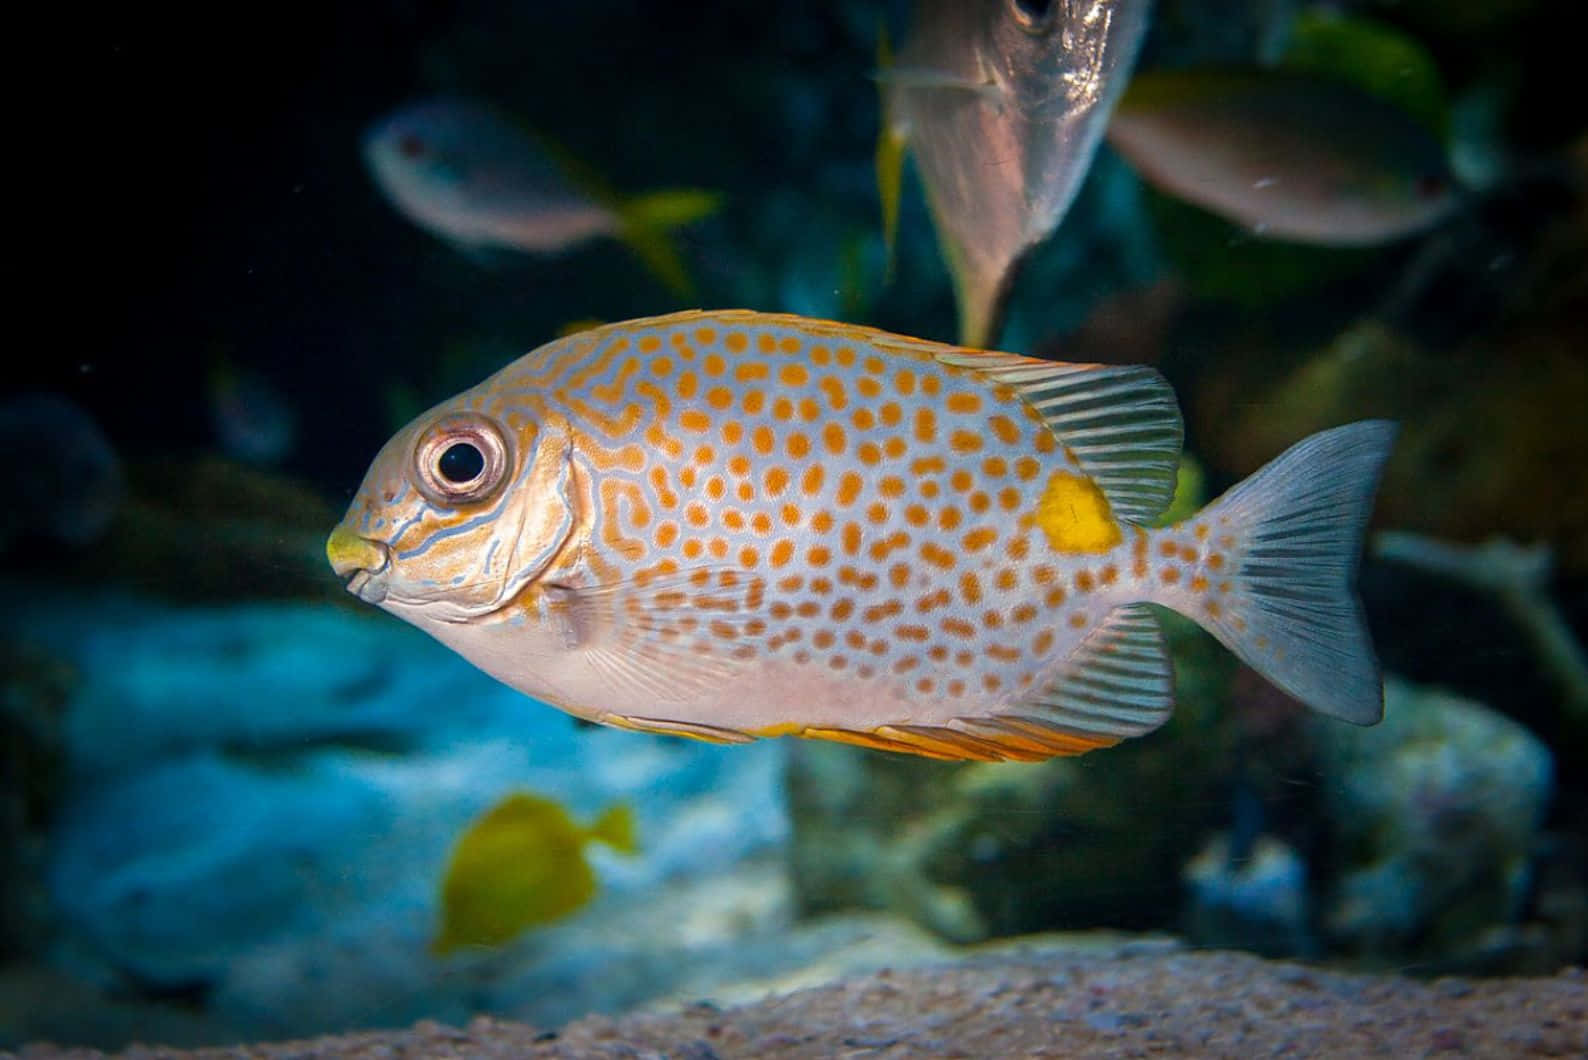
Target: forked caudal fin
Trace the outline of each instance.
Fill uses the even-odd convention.
[[[1208,526],[1214,541],[1225,548],[1228,589],[1214,604],[1186,608],[1187,613],[1214,633],[1231,651],[1275,685],[1322,713],[1357,724],[1375,724],[1383,714],[1382,681],[1353,582],[1377,483],[1397,429],[1390,421],[1364,421],[1317,433],[1295,445],[1195,516],[1191,522]]]
[[[633,811],[625,804],[616,804],[605,810],[590,826],[587,834],[590,839],[598,840],[623,854],[633,854],[637,852],[636,829]]]

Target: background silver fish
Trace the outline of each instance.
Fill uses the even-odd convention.
[[[1107,130],[1108,142],[1154,185],[1264,236],[1330,246],[1374,245],[1413,235],[1444,219],[1457,204],[1460,192],[1437,136],[1408,112],[1338,80],[1273,71],[1247,70],[1155,71],[1134,78]]]
[[[886,205],[890,180],[887,144],[907,145],[920,172],[943,250],[953,272],[960,311],[960,342],[984,348],[996,339],[1003,304],[1022,256],[1056,229],[1088,169],[1112,106],[1124,85],[1146,26],[1150,4],[1144,0],[1071,0],[1044,4],[1015,0],[919,0],[908,37],[894,65],[880,73],[886,102],[884,145],[879,151],[879,177]]]

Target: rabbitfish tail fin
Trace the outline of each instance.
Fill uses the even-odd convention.
[[[1190,520],[1208,528],[1207,578],[1221,589],[1181,609],[1212,631],[1226,646],[1275,685],[1322,713],[1358,724],[1376,724],[1383,712],[1382,681],[1353,582],[1379,476],[1393,444],[1397,426],[1388,421],[1364,421],[1317,433],[1295,445]]]

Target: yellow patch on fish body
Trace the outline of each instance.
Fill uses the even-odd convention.
[[[834,322],[739,311],[685,313],[600,327],[546,344],[406,427],[378,455],[328,551],[352,591],[417,625],[506,683],[582,717],[618,726],[728,743],[792,733],[947,758],[1032,759],[1101,747],[1160,725],[1170,710],[1170,670],[1148,601],[1193,614],[1249,659],[1294,639],[1265,609],[1269,585],[1240,578],[1244,556],[1264,554],[1267,521],[1301,502],[1289,495],[1205,511],[1187,525],[1145,530],[1171,498],[1182,430],[1172,393],[1151,368],[1064,364],[943,345]],[[1308,473],[1348,494],[1317,531],[1324,559],[1296,576],[1348,571],[1362,518],[1389,438],[1383,425],[1356,425]],[[1261,664],[1278,682],[1333,713],[1364,721],[1379,708],[1369,651],[1354,680],[1320,683],[1306,666]],[[1350,613],[1349,592],[1328,584],[1311,593]],[[1289,471],[1269,477],[1289,491],[1298,479]],[[1286,524],[1287,548],[1308,539]]]
[[[1119,525],[1113,518],[1106,498],[1096,484],[1084,476],[1060,471],[1053,475],[1039,505],[1037,521],[1047,534],[1051,548],[1063,552],[1105,552],[1121,543],[1122,535]]]

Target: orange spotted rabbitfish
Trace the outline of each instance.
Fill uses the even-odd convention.
[[[1152,603],[1190,615],[1276,684],[1324,713],[1365,725],[1381,718],[1382,685],[1351,582],[1375,485],[1395,430],[1387,421],[1360,422],[1311,436],[1185,522],[1151,528],[1171,499],[1183,428],[1173,393],[1153,368],[1059,363],[949,346],[841,323],[744,311],[689,312],[598,327],[546,344],[407,425],[378,453],[327,551],[352,593],[420,627],[501,681],[580,717],[615,726],[733,743],[791,733],[949,759],[1035,760],[1108,746],[1159,727],[1171,713],[1171,668]]]

